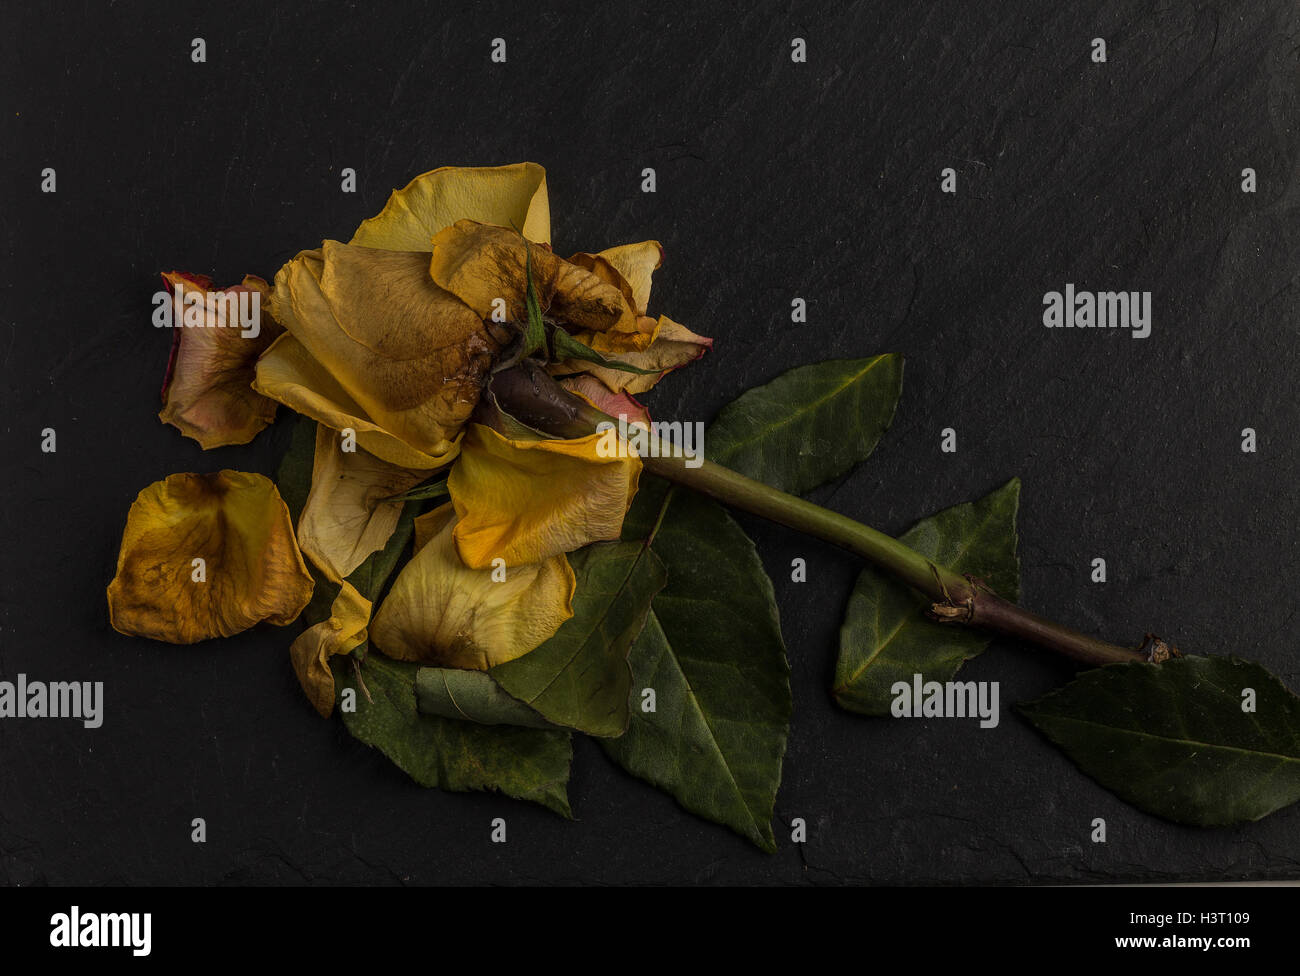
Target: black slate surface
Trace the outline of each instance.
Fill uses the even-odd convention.
[[[300,248],[347,235],[411,177],[437,165],[538,161],[547,167],[558,251],[657,237],[668,251],[652,306],[718,340],[715,352],[647,397],[658,416],[706,420],[735,394],[800,362],[896,350],[908,357],[899,417],[870,462],[814,498],[889,531],[1020,476],[1024,602],[1050,616],[1125,643],[1152,629],[1191,651],[1253,656],[1300,688],[1295,630],[1297,413],[1297,40],[1300,18],[1294,3],[868,3],[821,5],[761,0],[741,6],[604,3],[544,10],[509,4],[355,4],[293,12],[242,2],[190,13],[177,3],[88,4],[6,11],[3,35],[3,499],[0,518],[0,676],[106,682],[106,722],[97,731],[64,721],[0,721],[0,883],[590,883],[987,882],[1300,878],[1300,807],[1234,830],[1182,829],[1135,812],[1094,784],[1010,712],[992,732],[961,721],[868,721],[837,710],[827,695],[841,614],[856,571],[850,557],[779,528],[746,520],[774,578],[791,659],[796,707],[777,818],[807,818],[810,839],[768,856],[610,765],[592,743],[578,743],[571,794],[578,823],[502,797],[426,792],[306,705],[287,662],[289,633],[268,628],[186,649],[125,638],[109,630],[104,599],[128,505],[140,487],[177,470],[271,470],[288,424],[244,447],[204,453],[154,416],[169,340],[148,322],[159,269],[183,268],[231,282],[246,271],[269,276]],[[1066,284],[1153,292],[1152,336],[1043,329],[1041,296]],[[967,674],[1000,682],[1003,703],[1035,697],[1069,678],[1069,666],[1020,647],[996,643]],[[509,844],[488,842],[494,816],[509,819]],[[1088,582],[1092,557],[1106,557],[1110,582]],[[809,583],[788,581],[793,557],[808,559]],[[959,452],[940,454],[940,430],[957,428]],[[789,323],[794,296],[808,300],[807,325]],[[207,844],[190,843],[191,818],[207,818]],[[41,428],[57,428],[58,453],[40,452]],[[507,64],[490,63],[491,38],[507,39]],[[945,166],[958,172],[956,196],[938,192]],[[1107,819],[1108,843],[1089,842],[1092,818]],[[341,168],[357,169],[358,192],[340,193]],[[791,63],[791,38],[807,39],[808,63]],[[658,193],[639,192],[645,166],[657,168]],[[1258,171],[1258,193],[1240,192],[1242,168]],[[206,39],[207,63],[190,62],[191,37]],[[45,166],[57,169],[57,194],[39,192]],[[1108,63],[1090,61],[1092,38],[1106,38]],[[1258,453],[1239,450],[1246,426],[1258,430]]]

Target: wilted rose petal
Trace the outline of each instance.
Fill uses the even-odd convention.
[[[158,417],[195,440],[205,449],[248,442],[274,419],[276,403],[253,390],[252,385],[257,358],[283,331],[268,313],[269,291],[265,280],[247,275],[241,285],[214,291],[210,278],[173,271],[161,275],[172,297],[172,348],[162,392],[164,406]],[[244,323],[239,312],[253,313],[253,296],[257,296],[257,317],[253,326]],[[186,295],[193,297],[187,306]]]
[[[371,643],[389,657],[447,667],[482,670],[523,656],[554,634],[561,624],[572,616],[572,599],[577,580],[564,554],[530,565],[506,564],[504,581],[494,580],[493,569],[470,569],[459,559],[453,535],[457,519],[450,502],[417,519],[416,538],[425,540],[398,576],[370,628]]]
[[[277,273],[272,311],[294,340],[278,342],[259,361],[255,389],[333,428],[353,427],[368,451],[394,464],[427,470],[453,459],[460,430],[476,405],[493,358],[510,335],[500,326],[492,327],[457,298],[435,285],[427,274],[427,254],[366,248],[328,241],[319,249],[302,253]]]
[[[653,273],[662,265],[664,254],[662,246],[658,241],[645,241],[605,249],[595,254],[579,253],[570,257],[569,261],[592,271],[613,283],[621,284],[630,300],[634,311],[639,315],[646,315],[650,297]],[[617,278],[610,275],[611,270]]]
[[[336,431],[353,430],[358,444],[372,454],[397,465],[426,471],[443,466],[455,457],[458,447],[445,455],[434,457],[417,450],[373,422],[325,368],[291,335],[285,334],[270,347],[258,362],[255,387],[278,401]]]
[[[530,240],[545,244],[550,242],[550,215],[544,168],[532,162],[495,167],[443,167],[416,177],[403,190],[394,191],[381,214],[362,222],[350,244],[403,251],[430,251],[432,238],[440,231],[461,219],[518,228]]]
[[[332,604],[330,617],[306,629],[290,646],[291,663],[307,698],[322,717],[329,717],[335,705],[335,684],[329,660],[333,655],[349,653],[366,640],[372,605],[349,583],[342,580],[339,591]]]
[[[339,432],[318,423],[310,492],[299,520],[297,536],[302,552],[340,579],[347,577],[372,554],[385,546],[396,527],[404,502],[384,500],[413,487],[425,478],[425,472],[411,470],[388,463],[359,448],[351,451],[343,450],[343,439]]]
[[[175,474],[140,491],[129,512],[114,577],[108,589],[110,621],[118,632],[180,644],[236,634],[264,620],[281,626],[295,620],[311,598],[313,583],[295,541],[289,514],[273,482],[262,475],[226,470],[213,474]]]
[[[658,320],[640,319],[643,325],[654,321],[653,340],[645,350],[616,353],[608,357],[643,369],[660,370],[654,373],[642,374],[621,371],[579,360],[570,360],[547,367],[551,373],[557,375],[584,373],[597,377],[612,391],[633,394],[643,393],[651,389],[667,372],[685,365],[699,358],[712,347],[713,340],[696,334],[664,316],[660,316]],[[592,344],[585,335],[580,334],[574,337]]]
[[[596,377],[584,374],[561,378],[560,385],[566,389],[581,396],[598,409],[614,418],[625,417],[628,423],[640,423],[648,426],[651,422],[650,414],[644,406],[629,394],[612,392]]]
[[[548,315],[576,330],[636,332],[636,316],[622,290],[591,271],[557,257],[545,247],[531,245],[513,229],[461,220],[436,235],[428,271],[438,286],[451,293],[485,319],[500,309],[499,300],[504,300],[506,318],[517,323],[526,322],[525,300],[528,264],[531,258],[531,272],[539,303]]]
[[[448,478],[448,488],[459,519],[454,532],[457,549],[465,565],[481,569],[500,557],[509,565],[539,562],[597,541],[618,539],[627,510],[635,494],[642,465],[636,455],[601,457],[597,446],[608,440],[598,433],[572,440],[512,440],[481,424],[471,424],[463,443],[461,456]]]

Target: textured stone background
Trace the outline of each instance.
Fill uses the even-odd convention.
[[[1295,628],[1297,417],[1297,52],[1300,18],[1294,3],[845,3],[834,9],[757,0],[734,15],[692,4],[587,4],[559,14],[499,4],[356,5],[292,15],[245,2],[194,15],[171,3],[68,6],[10,13],[2,41],[4,506],[0,506],[0,676],[106,681],[106,724],[96,732],[69,721],[0,722],[0,881],[13,884],[129,882],[1007,882],[1300,877],[1300,807],[1241,828],[1208,832],[1175,827],[1133,811],[1090,781],[1011,713],[994,732],[967,722],[869,721],[834,709],[828,695],[839,622],[856,569],[849,556],[777,528],[748,521],[775,581],[792,665],[796,709],[777,817],[808,819],[810,842],[768,856],[612,766],[590,742],[577,743],[572,791],[577,824],[499,796],[428,793],[306,705],[287,662],[287,633],[264,628],[227,641],[180,649],[121,637],[108,628],[104,598],[128,505],[140,487],[177,470],[272,470],[287,424],[247,446],[206,454],[154,417],[169,339],[148,323],[157,270],[180,267],[231,282],[246,271],[269,276],[300,248],[347,235],[398,186],[432,166],[537,160],[548,168],[557,250],[656,237],[667,247],[653,307],[718,340],[714,354],[664,382],[649,402],[658,415],[707,420],[737,393],[803,361],[901,350],[909,363],[898,417],[873,459],[816,499],[890,531],[1021,475],[1023,590],[1028,606],[1124,643],[1156,630],[1188,650],[1254,656],[1300,688]],[[1153,291],[1153,335],[1044,330],[1041,296],[1064,286]],[[1068,679],[1068,666],[998,643],[967,674],[1000,682],[1004,704],[1036,696]],[[488,822],[509,819],[510,844],[490,845]],[[1107,558],[1111,583],[1089,583],[1089,560]],[[940,169],[958,170],[958,196],[938,193]],[[809,323],[790,326],[791,297],[808,299]],[[960,453],[938,452],[944,426],[958,428]],[[809,583],[788,582],[794,555],[809,560]],[[39,453],[42,427],[58,428],[58,454]],[[1259,454],[1240,453],[1242,427],[1259,430]],[[42,167],[57,168],[58,194],[38,192]],[[208,819],[208,844],[189,843],[193,816]],[[340,168],[358,170],[358,193],[339,193]],[[1089,822],[1106,818],[1110,843],[1089,843]],[[658,193],[638,191],[643,166],[658,169]],[[508,64],[488,61],[494,36],[508,39]],[[207,64],[190,63],[191,37],[207,39]],[[1259,193],[1239,192],[1244,166],[1258,170]],[[1095,36],[1108,40],[1109,64],[1088,60]],[[790,63],[793,36],[807,38],[808,63]]]

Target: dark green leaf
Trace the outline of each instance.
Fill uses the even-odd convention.
[[[531,272],[531,248],[525,240],[526,256],[526,287],[525,304],[528,321],[525,329],[521,356],[528,356],[545,345],[546,334],[539,302]]]
[[[792,369],[766,385],[750,389],[724,408],[706,433],[707,458],[784,491],[800,494],[839,476],[869,456],[892,419],[901,392],[903,361],[899,354],[887,354],[863,359],[826,361]]]
[[[792,708],[789,673],[772,586],[750,540],[720,505],[683,491],[667,499],[664,483],[643,477],[643,487],[624,527],[629,534],[646,533],[659,521],[652,548],[667,566],[668,580],[631,651],[633,712],[628,732],[618,739],[600,740],[605,751],[625,769],[670,793],[688,810],[729,827],[768,852],[776,849],[771,824]],[[654,689],[655,711],[643,711],[643,689]],[[659,522],[660,506],[671,501]]]
[[[314,461],[315,442],[317,425],[315,421],[299,414],[293,424],[289,446],[277,469],[275,480],[281,496],[289,511],[291,520],[295,526],[306,503],[310,491]]]
[[[417,671],[415,685],[418,709],[423,714],[470,721],[488,725],[514,725],[532,728],[557,728],[533,709],[506,693],[487,672],[461,669],[422,667]]]
[[[923,613],[932,601],[872,567],[861,572],[849,602],[841,632],[833,695],[842,708],[870,715],[889,715],[893,694],[891,689],[896,681],[911,682],[915,674],[923,674],[923,680],[948,681],[966,660],[982,652],[992,639],[980,633],[931,621]],[[956,505],[918,523],[900,538],[903,543],[942,566],[980,579],[1003,598],[1014,601],[1018,596],[1019,567],[1016,552],[1016,518],[1020,481],[1016,478],[978,502]]]
[[[1300,700],[1261,665],[1228,657],[1184,657],[1158,664],[1132,663],[1111,665],[1085,672],[1068,685],[1018,709],[1087,774],[1134,806],[1172,821],[1199,826],[1218,826],[1256,820],[1300,799]],[[1244,710],[1245,689],[1254,689],[1254,712]]]
[[[552,333],[553,361],[560,362],[571,359],[587,361],[613,370],[645,375],[662,373],[664,368],[652,369],[641,368],[615,359],[610,359],[571,336],[562,328],[557,326]]]
[[[655,554],[637,543],[594,543],[570,556],[577,580],[573,615],[550,639],[523,657],[492,668],[490,674],[506,692],[532,707],[549,721],[597,736],[621,736],[628,726],[631,673],[628,662],[629,647],[643,627],[652,599],[665,584],[664,568]]]
[[[362,596],[373,603],[377,604],[386,584],[404,555],[413,534],[414,520],[423,508],[421,501],[407,501],[400,514],[396,527],[383,548],[373,553],[346,578]]]
[[[393,534],[384,548],[372,554],[346,578],[359,593],[373,604],[377,604],[400,559],[403,555],[413,533],[413,522],[421,507],[421,502],[409,502],[404,506]],[[340,587],[309,561],[309,570],[314,582],[312,598],[298,620],[305,627],[311,626],[331,616],[333,603]],[[351,655],[359,659],[364,658],[368,651],[368,642],[364,642],[351,651]]]
[[[417,665],[393,661],[375,653],[359,666],[366,690],[358,689],[352,659],[343,656],[332,659],[337,687],[355,689],[356,712],[341,711],[346,726],[357,739],[377,748],[420,785],[454,791],[497,790],[511,796],[536,802],[564,816],[571,817],[566,788],[571,760],[571,744],[568,732],[484,725],[418,713],[415,689]]]
[[[449,494],[447,486],[447,478],[445,474],[439,474],[435,480],[425,482],[407,491],[388,497],[384,501],[422,501],[439,498]]]

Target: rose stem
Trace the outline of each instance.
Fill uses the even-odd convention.
[[[1161,661],[1178,653],[1172,646],[1149,634],[1139,650],[1108,644],[1042,617],[1001,598],[977,581],[936,564],[895,539],[868,526],[706,460],[697,467],[688,467],[674,444],[659,440],[651,456],[641,456],[645,470],[731,506],[776,522],[849,550],[933,600],[929,615],[939,622],[963,625],[1022,640],[1088,665],[1149,660]],[[498,402],[508,413],[537,430],[559,437],[577,437],[592,434],[601,423],[617,423],[613,418],[565,390],[536,363],[526,361],[496,374],[490,387]]]

